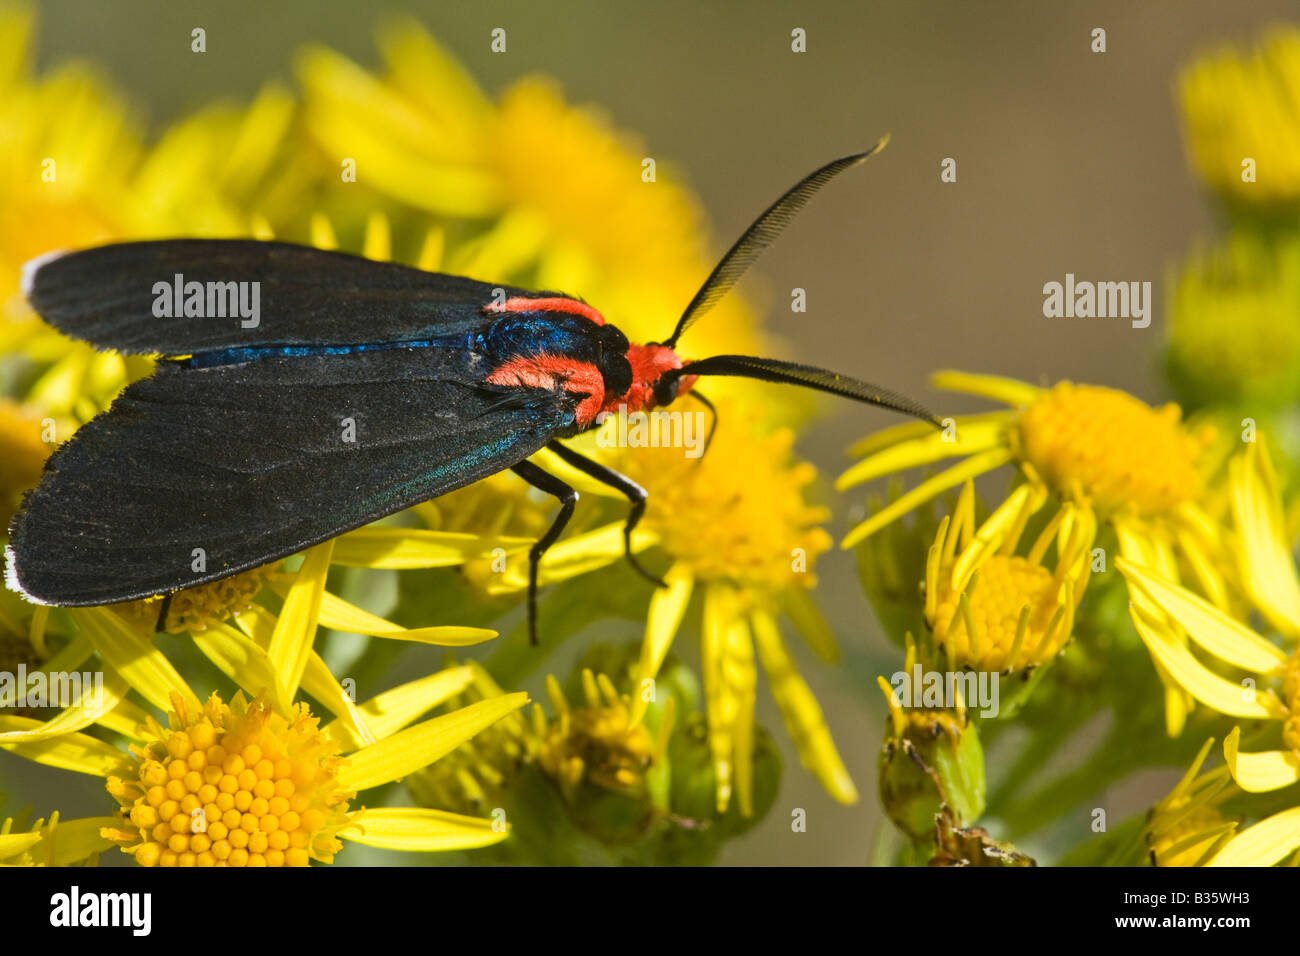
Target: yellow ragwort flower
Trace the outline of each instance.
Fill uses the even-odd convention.
[[[664,758],[673,721],[672,697],[655,736],[644,723],[631,721],[631,703],[627,695],[620,695],[609,678],[586,669],[582,671],[583,700],[578,707],[571,707],[553,674],[547,677],[547,691],[555,716],[548,723],[539,705],[533,707],[533,730],[540,743],[538,761],[542,771],[556,781],[565,797],[572,801],[583,783],[588,782],[613,793],[634,797],[644,796],[647,790],[647,772]]]
[[[1095,521],[1087,508],[1065,503],[1043,530],[1025,556],[1015,554],[1027,521],[1041,506],[1045,496],[1041,489],[1022,484],[976,531],[974,523],[974,487],[966,482],[951,520],[945,518],[928,555],[924,614],[940,659],[946,658],[949,670],[965,668],[1009,674],[1034,668],[1055,656],[1070,639],[1074,613],[1088,581]],[[1043,558],[1054,540],[1058,551],[1056,569],[1044,567]]]
[[[791,435],[787,430],[766,434],[733,402],[721,402],[715,432],[707,454],[689,458],[681,447],[618,448],[619,416],[610,416],[588,450],[645,487],[650,494],[645,518],[631,539],[635,553],[657,545],[673,563],[664,578],[669,587],[651,595],[644,643],[633,686],[639,687],[656,676],[679,628],[697,584],[703,592],[702,655],[704,686],[720,813],[736,790],[742,813],[749,814],[752,796],[753,718],[758,662],[768,675],[777,704],[804,763],[838,801],[852,804],[858,794],[834,745],[819,705],[794,665],[777,625],[776,613],[785,612],[822,658],[834,660],[836,653],[830,632],[806,594],[815,583],[813,563],[832,543],[821,524],[827,517],[826,509],[807,503],[803,491],[816,475],[811,464],[790,461]],[[623,560],[622,519],[562,540],[546,553],[538,579],[543,583],[559,581]],[[583,492],[610,498],[611,490],[580,475],[551,456],[544,463]],[[524,563],[517,561],[490,586],[502,593],[526,587]],[[644,716],[646,704],[636,697],[631,704],[634,724]]]
[[[699,205],[677,172],[660,157],[652,181],[643,180],[644,160],[654,155],[595,108],[570,106],[550,79],[533,75],[516,81],[494,102],[450,53],[412,19],[394,19],[378,32],[385,69],[377,76],[326,47],[309,47],[299,56],[298,75],[304,89],[304,126],[325,162],[318,174],[331,207],[342,217],[359,216],[358,188],[394,215],[422,212],[449,240],[439,268],[452,273],[579,294],[596,306],[635,341],[660,341],[713,266]],[[702,354],[760,348],[752,311],[734,294],[718,304],[707,323],[692,331],[692,346]],[[356,183],[341,183],[340,163],[355,160]],[[715,387],[720,394],[749,384],[724,382]]]
[[[177,693],[166,730],[151,719],[142,735],[142,743],[131,747],[138,766],[130,778],[109,777],[108,790],[122,805],[122,822],[108,833],[143,866],[306,866],[312,858],[330,863],[342,845],[335,834],[347,823],[346,804],[356,794],[342,789],[337,780],[340,763],[339,744],[323,734],[303,703],[286,717],[273,713],[266,699],[247,700],[239,693],[227,704],[214,692],[200,711],[192,714]]]
[[[1161,569],[1176,581],[1180,562],[1192,569],[1199,587],[1221,606],[1229,606],[1229,588],[1222,571],[1225,545],[1221,530],[1203,509],[1205,449],[1214,436],[1208,429],[1192,430],[1182,423],[1177,405],[1156,409],[1119,390],[1064,382],[1045,389],[1005,378],[948,372],[934,375],[934,384],[1007,403],[1009,410],[957,418],[942,431],[908,425],[889,429],[858,442],[853,452],[863,458],[838,478],[836,489],[844,490],[882,476],[964,455],[964,459],[897,497],[853,529],[842,544],[849,548],[944,491],[1008,463],[1017,465],[1030,483],[1046,488],[1062,500],[1088,509],[1116,532],[1123,556]],[[1166,682],[1166,714],[1171,733],[1182,728],[1188,703],[1185,693]]]
[[[1193,253],[1179,274],[1170,278],[1171,300],[1167,328],[1167,368],[1179,390],[1200,405],[1221,405],[1240,402],[1252,407],[1259,401],[1276,408],[1300,398],[1300,324],[1294,319],[1300,298],[1300,240],[1237,231],[1222,245]]]
[[[1178,90],[1182,104],[1185,134],[1193,166],[1208,185],[1232,200],[1258,208],[1278,204],[1292,205],[1300,199],[1300,29],[1281,25],[1268,32],[1257,49],[1247,54],[1230,47],[1192,63],[1179,77]]]
[[[341,839],[374,847],[425,852],[486,846],[504,839],[509,831],[492,821],[424,808],[351,808],[352,798],[358,793],[407,776],[432,763],[528,702],[526,693],[500,695],[418,723],[412,722],[465,689],[473,678],[469,668],[453,668],[398,686],[356,706],[316,657],[297,669],[292,654],[279,669],[273,662],[281,633],[262,643],[222,623],[194,641],[242,687],[228,703],[215,692],[204,705],[149,636],[107,608],[73,611],[89,644],[101,657],[105,678],[100,692],[83,689],[81,698],[48,721],[0,715],[0,748],[40,763],[104,777],[109,793],[122,805],[121,818],[102,831],[143,865],[306,865],[309,860],[331,861]],[[344,713],[323,728],[297,697],[300,679],[316,698]],[[128,753],[82,731],[94,725],[118,732],[128,740]],[[165,729],[142,707],[127,699],[129,690],[170,715]],[[292,591],[281,620],[298,621]],[[303,644],[291,639],[287,643],[303,653]]]

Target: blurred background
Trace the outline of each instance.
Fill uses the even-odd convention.
[[[1265,26],[1296,13],[1291,2],[1022,2],[728,3],[518,2],[361,4],[336,0],[300,3],[42,0],[36,50],[38,71],[73,57],[94,61],[146,114],[137,118],[153,131],[218,95],[245,103],[269,77],[293,85],[294,54],[307,41],[328,45],[369,68],[378,65],[372,30],[385,10],[411,13],[448,47],[491,94],[535,71],[557,78],[571,103],[598,105],[617,126],[641,135],[646,155],[685,171],[723,248],[779,192],[818,164],[893,134],[889,148],[811,205],[744,283],[788,357],[830,366],[915,396],[945,415],[984,407],[933,393],[925,385],[930,371],[953,367],[1040,382],[1065,378],[1121,387],[1152,403],[1165,399],[1157,368],[1168,268],[1212,223],[1215,207],[1189,173],[1172,92],[1178,66],[1226,40],[1249,41]],[[863,798],[855,807],[838,806],[802,771],[785,734],[775,732],[787,768],[774,811],[755,831],[727,845],[722,862],[737,864],[863,864],[881,817],[874,790],[884,706],[873,678],[897,669],[898,651],[884,640],[856,580],[853,556],[835,549],[819,562],[820,601],[840,640],[846,666],[827,668],[804,653],[803,667]],[[1081,279],[1151,281],[1156,299],[1150,328],[1135,329],[1125,320],[1044,318],[1042,286],[1071,272]],[[891,421],[884,413],[830,402],[799,438],[799,454],[817,464],[824,483],[842,469],[850,441]],[[1177,775],[1171,770],[1133,781],[1103,802],[1120,816],[1137,811]],[[98,782],[87,780],[85,793],[51,793],[66,814],[102,808]],[[862,500],[825,491],[838,539]],[[761,680],[757,720],[775,730],[782,723]],[[191,54],[189,36],[195,25],[207,29],[207,55]],[[808,810],[808,833],[792,833],[788,822],[793,807]],[[807,314],[789,311],[790,288],[807,290]],[[490,30],[507,29],[507,53],[490,52]],[[1107,52],[1091,53],[1091,30],[1106,29]],[[806,30],[807,53],[791,53],[791,30]],[[36,768],[51,787],[68,787],[68,775]],[[940,182],[940,163],[956,159],[957,182]],[[501,149],[529,149],[501,129]],[[697,661],[695,648],[678,644],[687,661]]]

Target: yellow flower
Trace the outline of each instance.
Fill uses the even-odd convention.
[[[1293,656],[1216,605],[1180,586],[1168,568],[1156,568],[1133,559],[1121,559],[1116,564],[1130,583],[1132,620],[1161,672],[1185,692],[1220,713],[1243,718],[1285,720],[1297,707],[1295,680],[1286,677],[1294,670]],[[1280,632],[1292,637],[1297,635],[1295,612],[1300,606],[1300,585],[1282,526],[1281,505],[1268,457],[1259,444],[1252,444],[1230,464],[1230,490],[1236,533],[1231,546],[1245,590],[1269,620],[1276,619]],[[1300,778],[1300,753],[1274,767],[1288,783]],[[1249,675],[1240,684],[1219,675],[1223,664]],[[1192,650],[1193,645],[1222,664],[1209,668]],[[1282,682],[1284,701],[1270,688],[1257,689],[1260,682]]]
[[[1195,253],[1171,283],[1172,302],[1169,312],[1167,364],[1172,378],[1187,395],[1204,405],[1262,401],[1278,407],[1294,401],[1300,393],[1300,324],[1295,319],[1300,296],[1300,241],[1241,232],[1231,236],[1223,246]]]
[[[527,694],[502,695],[416,724],[411,722],[464,689],[472,678],[468,668],[453,668],[394,688],[356,706],[315,656],[296,664],[311,647],[277,626],[268,643],[221,624],[194,641],[254,699],[250,705],[240,692],[227,704],[215,693],[205,706],[149,637],[107,608],[72,611],[87,642],[83,652],[98,651],[104,665],[104,685],[96,694],[85,688],[77,701],[46,722],[16,716],[0,717],[0,747],[37,762],[103,777],[110,793],[123,805],[122,818],[103,832],[144,865],[306,865],[309,859],[330,861],[341,839],[376,847],[424,852],[485,846],[505,838],[507,831],[486,820],[428,809],[349,807],[355,794],[406,776],[431,763],[527,702]],[[344,714],[323,728],[297,697],[300,679],[312,696]],[[117,732],[129,740],[129,754],[83,731],[94,724]],[[171,715],[166,730],[127,696],[130,690]],[[302,616],[292,589],[280,620],[301,631]],[[297,654],[276,655],[280,646],[291,646]]]
[[[551,80],[533,76],[516,81],[494,103],[452,56],[415,22],[400,18],[378,32],[386,70],[377,77],[328,48],[310,47],[299,57],[299,77],[305,91],[304,124],[326,162],[321,172],[331,206],[345,216],[359,208],[344,191],[361,188],[409,219],[413,209],[431,217],[450,240],[441,267],[448,272],[582,294],[635,341],[661,341],[713,266],[697,203],[677,172],[660,158],[653,182],[642,181],[643,159],[654,158],[634,137],[615,128],[598,109],[569,106]],[[724,299],[692,335],[692,347],[701,354],[753,351],[757,346],[753,315],[737,295]],[[341,163],[355,160],[356,184],[340,183]],[[735,386],[729,382],[714,386],[721,393]]]
[[[200,712],[191,714],[179,694],[175,694],[167,730],[151,720],[141,733],[142,743],[131,748],[139,764],[132,778],[109,777],[108,790],[123,805],[121,825],[109,832],[143,866],[306,866],[311,858],[329,862],[342,846],[335,834],[348,822],[343,808],[355,794],[339,786],[339,745],[321,732],[305,704],[299,704],[286,718],[274,713],[263,698],[250,703],[239,693],[227,706],[214,691]]]
[[[1226,818],[1220,809],[1221,804],[1236,793],[1226,769],[1222,767],[1208,773],[1198,775],[1213,745],[1212,737],[1204,744],[1188,770],[1169,794],[1154,806],[1148,814],[1143,836],[1153,865],[1160,867],[1191,867],[1204,865],[1217,854],[1231,838],[1238,822]]]
[[[647,789],[647,771],[663,760],[672,726],[672,698],[655,737],[643,723],[632,723],[630,700],[626,695],[620,695],[609,678],[585,668],[582,673],[584,701],[576,708],[570,706],[555,678],[548,674],[547,690],[555,715],[549,723],[538,705],[533,708],[534,732],[541,742],[538,756],[540,769],[557,782],[567,799],[573,802],[581,785],[588,782],[613,793],[634,797],[644,796]]]
[[[52,416],[84,421],[107,406],[124,384],[145,374],[153,363],[146,357],[96,353],[88,344],[71,341],[40,322],[19,294],[21,267],[31,258],[51,250],[79,248],[116,240],[181,235],[247,235],[273,181],[301,181],[285,158],[285,141],[294,107],[288,94],[272,84],[266,87],[247,110],[211,108],[168,129],[154,147],[146,149],[128,117],[128,107],[91,67],[67,64],[41,77],[30,76],[27,64],[33,16],[23,7],[6,7],[0,11],[0,140],[5,143],[0,169],[0,353],[16,353],[47,367],[32,387],[27,399]]]
[[[1207,184],[1230,199],[1257,208],[1275,204],[1292,204],[1300,199],[1300,30],[1289,26],[1270,29],[1257,49],[1249,54],[1228,47],[1190,65],[1179,78],[1178,89],[1183,110],[1185,134],[1194,167]],[[1253,176],[1246,163],[1253,162]]]
[[[1240,789],[1251,794],[1278,790],[1300,781],[1300,649],[1289,654],[1274,643],[1195,594],[1146,567],[1120,559],[1117,564],[1130,583],[1132,619],[1161,671],[1197,700],[1220,713],[1239,718],[1277,722],[1267,732],[1276,732],[1283,747],[1268,751],[1242,752],[1240,727],[1235,727],[1223,742],[1227,771]],[[1284,615],[1297,593],[1296,571],[1280,531],[1280,503],[1265,452],[1253,444],[1231,465],[1231,490],[1237,534],[1235,549],[1250,594],[1270,619]],[[1234,835],[1208,865],[1272,865],[1300,847],[1300,806],[1282,811]],[[1237,682],[1220,675],[1225,666],[1247,675]],[[1294,640],[1296,629],[1294,617],[1279,630]],[[1192,645],[1221,664],[1211,667],[1192,651]]]
[[[1045,527],[1025,557],[1015,553],[1028,519],[1043,505],[1043,490],[1023,484],[976,530],[974,524],[974,487],[966,482],[952,518],[943,521],[927,561],[925,615],[939,657],[946,656],[949,670],[964,668],[1008,674],[1031,669],[1055,656],[1070,639],[1074,613],[1088,581],[1095,522],[1087,508],[1067,503]],[[1041,561],[1054,539],[1058,547],[1057,567],[1052,572]]]
[[[856,790],[833,743],[820,708],[785,647],[775,615],[784,611],[823,659],[834,660],[837,654],[830,632],[806,593],[815,583],[812,564],[832,543],[821,525],[827,510],[806,503],[803,490],[816,476],[811,464],[790,462],[791,433],[782,430],[766,436],[736,404],[719,403],[716,430],[707,454],[688,459],[681,448],[617,448],[618,417],[610,417],[591,451],[647,489],[649,500],[645,517],[631,539],[634,553],[658,545],[673,563],[663,579],[670,586],[651,595],[642,652],[633,687],[655,678],[680,626],[697,585],[702,589],[702,673],[720,813],[728,806],[734,789],[744,816],[752,810],[753,713],[759,662],[771,680],[772,692],[803,761],[833,797],[847,804],[857,800]],[[539,578],[542,584],[564,580],[623,559],[621,520],[560,541],[543,558]],[[584,492],[610,497],[611,491],[547,456],[544,465]],[[499,593],[525,588],[526,570],[516,561],[489,586]],[[631,703],[634,724],[644,716],[646,703],[638,698]]]
[[[1225,546],[1221,531],[1201,506],[1204,480],[1203,451],[1214,436],[1207,430],[1193,431],[1181,423],[1177,405],[1155,409],[1116,389],[1062,382],[1046,389],[1003,378],[947,372],[933,376],[935,385],[1006,402],[1010,410],[956,418],[943,432],[911,425],[892,428],[859,441],[853,452],[863,458],[838,478],[836,489],[843,490],[882,476],[964,455],[964,460],[927,479],[890,502],[851,531],[842,544],[849,548],[944,491],[1010,462],[1018,466],[1029,483],[1047,489],[1065,501],[1088,509],[1115,531],[1124,557],[1156,567],[1176,581],[1180,562],[1192,569],[1199,587],[1221,606],[1228,606],[1229,588],[1220,570]],[[1166,720],[1172,734],[1182,728],[1189,703],[1185,693],[1166,682]]]

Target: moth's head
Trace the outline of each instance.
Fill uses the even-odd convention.
[[[683,361],[671,347],[656,342],[643,345],[631,344],[625,354],[632,371],[633,383],[625,394],[620,396],[607,396],[607,411],[617,411],[619,405],[624,405],[628,411],[646,411],[671,404],[678,397],[688,392],[696,380],[696,376],[676,374],[683,366]]]

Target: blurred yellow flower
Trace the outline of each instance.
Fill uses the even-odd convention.
[[[1300,304],[1300,241],[1241,232],[1231,235],[1223,245],[1193,253],[1181,271],[1170,279],[1171,306],[1169,310],[1167,364],[1173,382],[1200,405],[1265,402],[1276,408],[1300,398],[1300,322],[1295,321]]]
[[[1280,204],[1293,208],[1300,199],[1300,28],[1280,25],[1267,32],[1256,49],[1245,53],[1229,46],[1186,67],[1178,81],[1185,134],[1194,167],[1208,185],[1233,201],[1257,208]]]
[[[658,159],[654,181],[642,181],[646,148],[595,108],[569,106],[551,80],[535,76],[516,81],[494,103],[449,52],[414,21],[397,18],[378,32],[386,69],[378,77],[328,48],[310,47],[300,55],[298,73],[305,92],[304,126],[326,161],[322,190],[328,207],[341,217],[361,218],[364,203],[349,197],[367,192],[409,222],[413,211],[425,214],[419,238],[432,220],[448,237],[442,270],[490,281],[506,281],[581,294],[634,341],[661,341],[713,266],[698,203],[669,164]],[[751,310],[734,294],[718,304],[705,323],[692,330],[690,346],[695,353],[752,352],[760,343]],[[753,386],[725,381],[714,388],[720,393]],[[344,164],[355,163],[356,183],[343,182]]]

